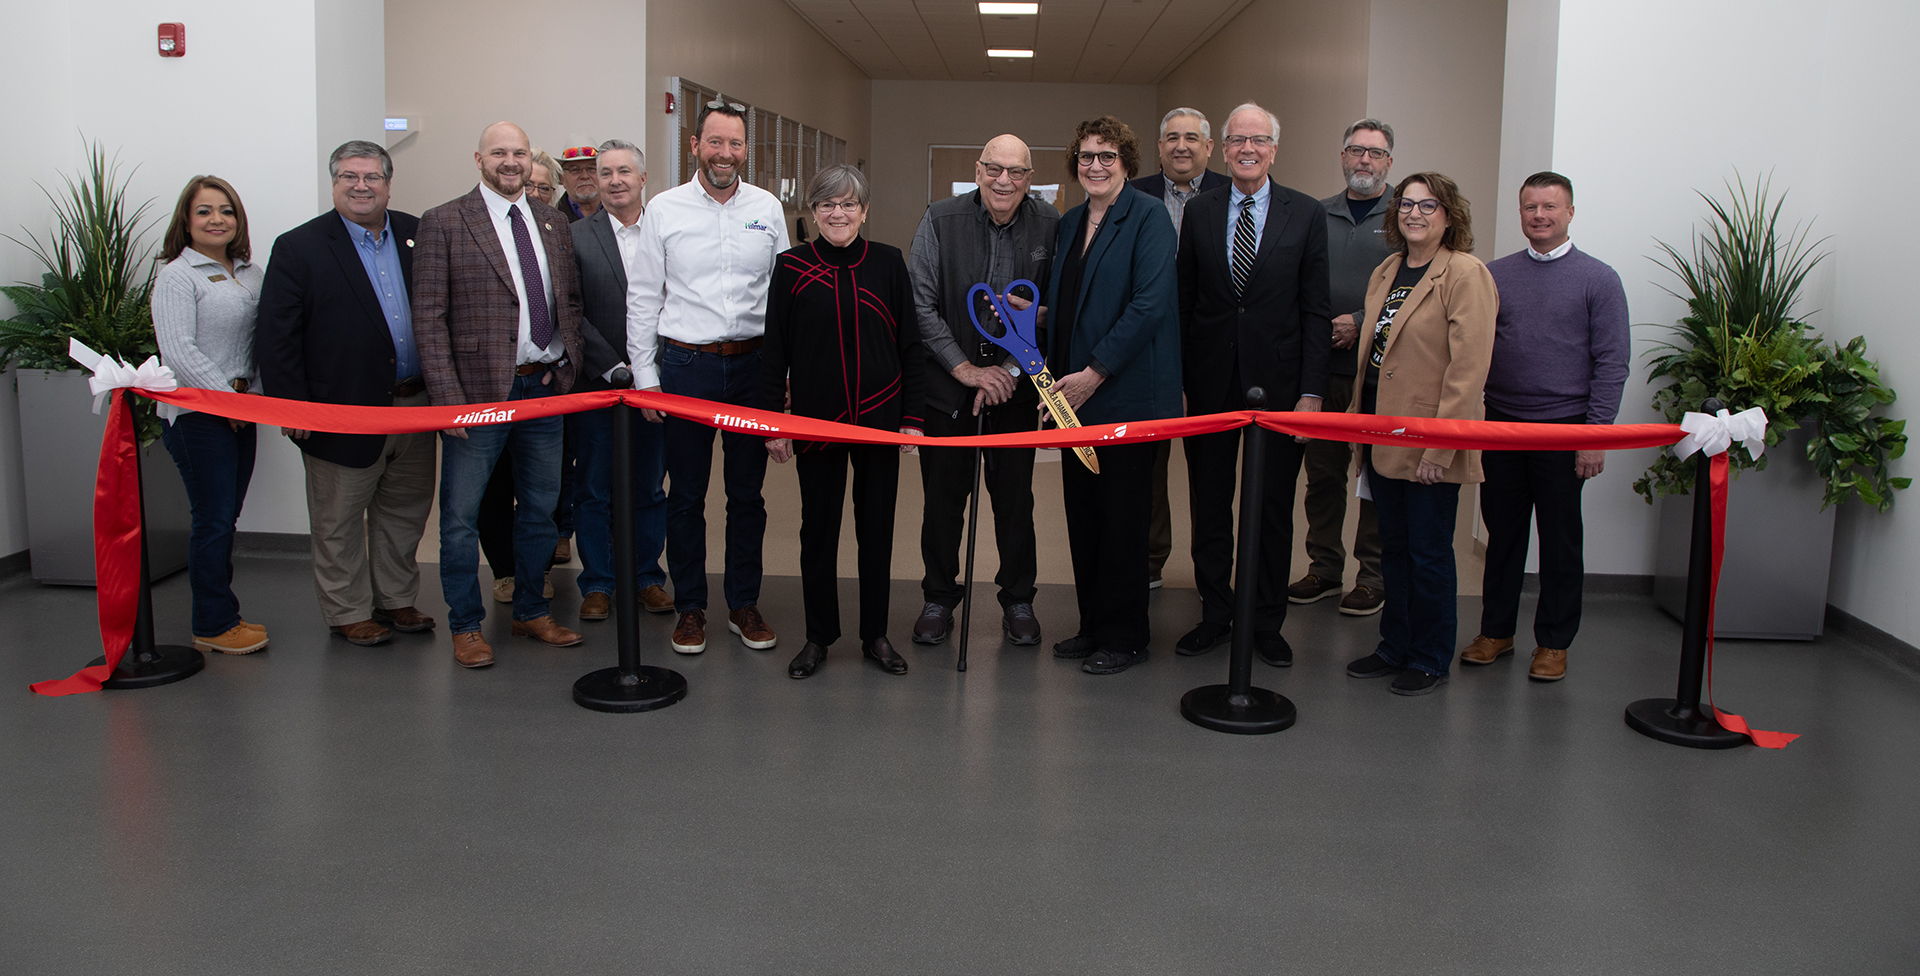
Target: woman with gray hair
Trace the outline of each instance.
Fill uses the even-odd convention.
[[[920,436],[924,377],[908,267],[899,248],[864,240],[859,231],[868,214],[869,184],[859,169],[845,164],[826,167],[808,182],[806,203],[820,237],[779,254],[773,276],[762,357],[765,409]],[[791,678],[810,678],[840,634],[837,557],[848,467],[851,463],[860,597],[860,637],[864,655],[889,674],[905,674],[909,666],[886,638],[899,458],[905,447],[814,442],[768,439],[767,452],[778,464],[796,458],[801,496],[801,563],[807,642],[788,667]]]

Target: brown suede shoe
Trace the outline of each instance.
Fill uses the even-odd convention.
[[[495,662],[491,647],[482,638],[480,633],[476,631],[452,635],[456,662],[461,666],[467,668],[480,668],[490,666]]]
[[[728,626],[730,631],[739,636],[744,644],[751,649],[761,650],[770,649],[777,644],[777,636],[765,622],[755,605],[749,605],[730,612]]]
[[[515,586],[515,579],[511,576],[495,578],[492,589],[493,597],[497,603],[511,604],[513,600],[513,593]]]
[[[265,626],[250,622],[242,618],[239,625],[240,627],[257,632],[263,635],[267,633]]]
[[[1479,635],[1471,641],[1460,657],[1461,663],[1471,665],[1489,665],[1499,658],[1514,653],[1514,643],[1511,638],[1497,639]]]
[[[553,555],[553,563],[558,566],[571,562],[573,553],[571,538],[561,538],[557,542]]]
[[[392,635],[392,630],[373,620],[369,619],[345,625],[336,625],[329,627],[332,633],[344,638],[354,645],[363,646],[371,646],[386,642]]]
[[[1365,616],[1380,612],[1384,605],[1384,591],[1361,584],[1356,586],[1343,597],[1338,607],[1340,614],[1352,616]]]
[[[586,595],[581,604],[579,614],[581,620],[592,620],[596,621],[608,619],[612,611],[610,594],[595,592]]]
[[[433,629],[436,625],[436,619],[425,614],[411,606],[392,609],[374,609],[373,619],[401,633],[416,633]]]
[[[671,646],[675,652],[689,655],[702,653],[706,649],[705,624],[705,614],[703,610],[695,609],[683,612],[680,616],[672,637]]]
[[[1529,671],[1529,678],[1538,681],[1557,681],[1565,678],[1567,650],[1537,647],[1534,651]]]
[[[674,599],[663,586],[656,584],[647,586],[641,590],[639,596],[642,607],[649,613],[668,613],[674,611]]]
[[[512,621],[511,634],[516,637],[531,637],[551,646],[562,647],[580,644],[583,640],[582,635],[557,623],[550,614],[527,621]]]

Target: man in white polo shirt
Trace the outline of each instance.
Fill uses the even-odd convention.
[[[693,180],[655,196],[642,219],[638,258],[629,290],[628,350],[638,388],[746,406],[756,405],[761,392],[760,355],[774,258],[789,247],[780,200],[742,178],[748,150],[744,105],[716,100],[702,107],[691,143],[698,170]],[[707,597],[705,500],[711,476],[713,427],[647,412],[647,419],[666,424],[666,464],[669,477],[667,555],[679,619],[672,639],[674,651],[692,655],[704,651]],[[724,583],[729,629],[753,650],[772,649],[778,638],[757,611],[766,515],[762,489],[767,459],[763,437],[723,430],[723,484],[728,499]]]

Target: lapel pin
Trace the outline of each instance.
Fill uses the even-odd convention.
[[[544,229],[550,231],[553,229],[550,222],[543,224]]]

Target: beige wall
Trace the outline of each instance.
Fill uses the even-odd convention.
[[[997,135],[1011,132],[1032,145],[1064,146],[1081,120],[1110,113],[1136,130],[1143,142],[1143,167],[1149,167],[1158,119],[1154,86],[985,82],[877,81],[872,83],[872,114],[877,134],[870,170],[875,198],[869,221],[870,238],[906,249],[928,202],[928,147],[937,144],[981,144]],[[1036,183],[1052,182],[1065,178],[1063,158],[1055,155],[1036,159]]]

